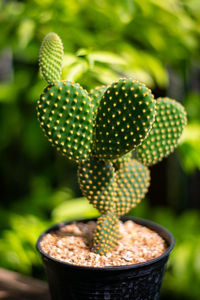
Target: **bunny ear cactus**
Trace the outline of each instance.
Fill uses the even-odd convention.
[[[97,227],[94,242],[94,250],[100,254],[106,254],[110,249],[111,245],[116,245],[119,238],[119,229],[118,218],[129,211],[133,207],[143,198],[148,189],[150,182],[150,176],[148,168],[137,161],[131,158],[126,155],[126,159],[117,164],[109,161],[100,160],[96,158],[92,158],[79,164],[78,171],[78,175],[80,187],[84,196],[87,197],[91,204],[102,214],[97,223]],[[107,224],[107,228],[105,228],[105,224]],[[101,244],[105,242],[104,246]],[[110,220],[111,216],[113,220]]]
[[[39,64],[41,72],[48,85],[42,93],[37,103],[37,112],[41,127],[50,142],[64,155],[78,164],[78,180],[83,194],[100,213],[94,235],[92,251],[101,255],[105,255],[115,247],[120,239],[119,218],[140,202],[145,195],[150,184],[150,174],[148,166],[155,164],[171,153],[177,145],[186,123],[186,114],[184,108],[177,101],[167,98],[159,98],[155,100],[153,94],[144,84],[130,78],[120,79],[109,86],[98,87],[88,92],[77,83],[60,80],[63,55],[63,48],[61,40],[56,33],[50,33],[45,38],[41,47]],[[134,159],[132,154],[134,149]]]
[[[141,145],[137,149],[137,154],[138,160],[148,166],[153,165],[160,161],[165,157],[169,155],[175,148],[178,144],[180,138],[184,128],[187,122],[186,117],[186,113],[182,105],[176,101],[172,99],[166,98],[158,98],[156,102],[156,108],[157,112],[153,127],[149,135]]]
[[[112,160],[119,157],[136,148],[146,137],[153,123],[155,112],[155,101],[151,92],[146,86],[138,81],[124,78],[114,83],[107,88],[99,104],[96,120],[95,137],[95,147],[94,149],[95,153],[99,158],[104,159]]]
[[[90,91],[89,95],[91,96],[93,105],[94,105],[94,123],[95,125],[96,116],[98,109],[99,104],[101,99],[104,94],[104,93],[107,88],[106,86],[99,86],[94,89],[90,90]]]
[[[41,72],[43,77],[49,84],[54,83],[60,80],[62,68],[63,55],[64,55],[62,42],[60,38],[57,34],[53,33],[49,33],[45,37],[41,46],[40,53],[39,63],[40,69]]]
[[[56,146],[58,150],[62,152],[62,154],[77,162],[88,158],[91,151],[91,146],[93,130],[93,105],[88,94],[79,84],[66,81],[60,81],[45,88],[39,99],[37,107],[38,115],[40,122],[42,128],[51,143]]]
[[[99,160],[95,158],[90,159],[85,161],[79,164],[78,171],[78,175],[80,187],[84,196],[87,197],[90,202],[94,207],[98,209],[101,214],[107,213],[109,211],[113,210],[114,206],[115,192],[115,183],[116,185],[115,179],[116,175],[115,174],[115,170],[111,162],[106,162],[102,160]]]

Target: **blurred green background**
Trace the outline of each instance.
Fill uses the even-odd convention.
[[[81,195],[76,178],[76,166],[59,155],[50,145],[43,135],[36,117],[35,104],[45,84],[38,71],[38,54],[41,42],[47,33],[53,31],[59,34],[64,43],[65,51],[63,78],[80,82],[87,89],[103,84],[107,84],[120,77],[130,75],[147,84],[153,91],[156,97],[167,96],[179,100],[186,108],[188,115],[188,124],[178,150],[167,159],[151,168],[152,180],[150,189],[146,199],[135,209],[130,214],[151,219],[169,228],[176,238],[176,246],[169,263],[162,290],[162,299],[183,300],[200,300],[200,84],[200,0],[87,0],[60,0],[4,1],[0,0],[0,7],[0,174],[1,192],[0,215],[0,266],[39,278],[45,278],[40,259],[35,250],[35,243],[39,234],[52,223],[73,218],[96,216],[96,212]]]

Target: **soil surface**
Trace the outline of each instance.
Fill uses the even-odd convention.
[[[156,233],[145,227],[128,220],[124,223],[120,222],[120,231],[122,237],[115,249],[105,255],[101,256],[92,252],[91,253],[92,240],[93,234],[96,226],[96,222],[90,220],[88,223],[76,222],[69,225],[66,225],[58,231],[46,234],[43,238],[40,245],[41,245],[42,250],[50,256],[58,260],[77,265],[95,267],[118,266],[135,264],[148,261],[159,256],[165,252],[167,246],[164,240]]]

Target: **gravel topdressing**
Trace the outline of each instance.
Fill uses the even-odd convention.
[[[129,265],[148,261],[161,255],[166,251],[166,243],[159,235],[148,228],[135,223],[129,220],[124,223],[120,222],[120,231],[122,237],[115,249],[105,255],[101,256],[90,251],[92,244],[93,233],[96,226],[96,222],[90,220],[88,223],[76,222],[69,225],[66,225],[56,232],[49,233],[44,236],[40,244],[42,250],[50,256],[58,260],[69,263],[82,266],[98,267],[115,266]]]

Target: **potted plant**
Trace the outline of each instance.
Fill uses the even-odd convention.
[[[159,98],[155,100],[153,94],[144,84],[130,78],[123,78],[108,86],[98,87],[88,93],[77,83],[60,80],[63,55],[63,45],[57,34],[49,33],[45,38],[42,44],[40,54],[40,70],[48,85],[43,91],[37,104],[37,112],[41,127],[48,139],[64,156],[75,161],[78,165],[78,180],[83,194],[89,201],[101,214],[97,221],[69,222],[57,224],[49,229],[40,236],[37,243],[37,247],[43,258],[49,283],[52,298],[57,300],[66,299],[104,299],[117,300],[124,299],[157,300],[166,263],[174,244],[173,236],[164,228],[147,220],[126,217],[122,217],[144,197],[150,184],[150,173],[148,167],[158,162],[171,153],[177,145],[186,123],[186,114],[183,107],[177,101],[167,98]],[[125,256],[121,257],[122,250],[124,246],[122,241],[127,236],[131,237],[129,241],[129,249]],[[62,243],[70,236],[72,242],[77,238],[82,240],[68,246]]]

